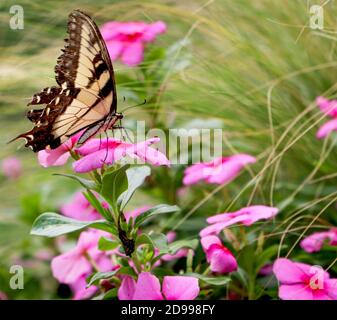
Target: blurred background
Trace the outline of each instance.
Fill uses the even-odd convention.
[[[153,183],[138,194],[132,206],[159,203],[163,200],[180,205],[187,217],[177,230],[197,234],[208,215],[223,211],[230,206],[234,208],[256,202],[278,206],[285,220],[299,208],[308,207],[298,224],[307,225],[325,204],[333,199],[336,185],[336,160],[335,135],[323,141],[315,138],[318,127],[324,120],[314,101],[319,94],[333,99],[336,91],[336,49],[337,1],[285,0],[281,1],[217,0],[176,1],[172,0],[148,1],[76,0],[72,1],[30,0],[7,1],[0,2],[0,153],[1,163],[12,156],[19,161],[11,164],[18,174],[8,176],[3,170],[0,176],[0,290],[11,299],[45,299],[67,296],[50,274],[50,256],[55,254],[54,240],[43,239],[29,235],[30,227],[36,216],[45,211],[57,211],[59,207],[70,199],[77,188],[77,184],[51,174],[56,173],[70,173],[71,166],[43,168],[38,164],[36,154],[24,148],[22,142],[6,143],[21,132],[30,129],[30,123],[25,117],[26,105],[33,94],[48,86],[54,85],[54,67],[65,37],[67,17],[72,10],[79,8],[90,14],[99,26],[108,21],[165,21],[168,30],[146,49],[144,64],[130,68],[118,62],[114,63],[120,110],[145,98],[149,101],[145,106],[127,111],[126,126],[132,126],[133,120],[146,120],[149,127],[169,128],[190,126],[192,120],[224,129],[224,154],[228,155],[238,152],[248,153],[257,157],[259,163],[226,188],[214,193],[214,186],[198,186],[181,196],[182,165],[168,172],[163,169],[157,169],[155,178],[162,183]],[[25,269],[25,290],[10,290],[8,286],[10,265],[21,264]],[[314,4],[324,4],[324,30],[309,28],[309,7]],[[11,5],[21,5],[24,10],[24,30],[12,30],[9,26]],[[328,206],[320,219],[337,225],[335,206]],[[162,66],[151,80],[138,76],[150,65],[156,67],[154,61]],[[292,244],[296,239],[296,233],[285,235]],[[160,98],[153,99],[160,88]]]

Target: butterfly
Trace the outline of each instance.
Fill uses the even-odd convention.
[[[34,94],[28,105],[37,106],[45,104],[45,108],[28,110],[26,116],[35,125],[32,129],[16,137],[12,141],[22,138],[26,141],[25,146],[30,148],[35,152],[48,148],[55,149],[72,136],[83,131],[77,144],[83,144],[94,135],[115,127],[117,122],[123,118],[122,114],[117,112],[117,97],[113,67],[103,38],[95,22],[86,14],[78,10],[74,10],[68,17],[67,31],[69,36],[55,66],[55,78],[58,85],[43,89],[41,92]]]

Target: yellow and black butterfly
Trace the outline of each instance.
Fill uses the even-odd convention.
[[[58,59],[55,68],[55,76],[58,86],[49,87],[34,95],[32,99],[28,105],[40,105],[45,104],[44,108],[27,111],[27,117],[35,126],[29,131],[20,135],[13,140],[24,138],[26,142],[25,146],[31,148],[35,152],[48,148],[55,149],[73,135],[84,130],[78,141],[79,144],[83,144],[91,137],[98,133],[114,127],[117,121],[123,118],[122,114],[117,112],[117,99],[113,67],[103,38],[95,22],[87,15],[79,10],[75,10],[69,14],[67,29],[70,39],[65,39],[66,45]]]

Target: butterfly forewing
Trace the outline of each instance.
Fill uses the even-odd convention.
[[[19,136],[26,139],[26,146],[30,146],[35,152],[47,147],[56,148],[71,136],[80,131],[86,129],[86,138],[91,133],[96,134],[102,128],[106,128],[109,122],[113,119],[116,112],[117,102],[113,69],[106,47],[98,28],[91,18],[82,12],[75,10],[69,15],[67,31],[69,35],[62,53],[59,57],[55,69],[55,76],[58,87],[45,88],[41,92],[34,95],[29,105],[47,104],[44,109],[35,109],[28,111],[27,116],[35,125],[33,129]]]

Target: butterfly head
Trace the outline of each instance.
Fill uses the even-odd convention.
[[[122,118],[124,117],[122,113],[117,113],[116,111],[115,116],[118,120],[124,119]]]

